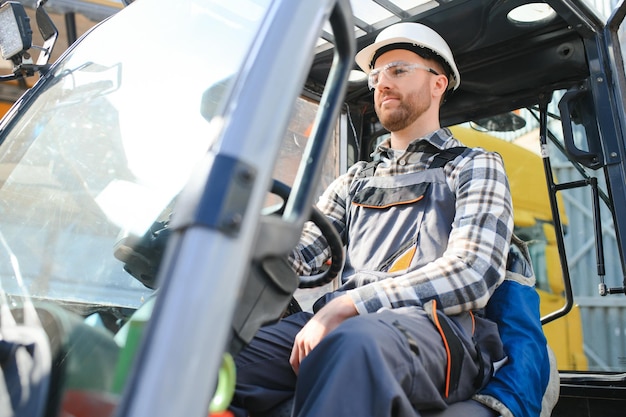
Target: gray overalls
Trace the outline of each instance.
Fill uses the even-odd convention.
[[[287,368],[278,364],[288,360],[294,336],[310,317],[307,313],[293,315],[261,330],[250,345],[237,357],[238,381],[235,403],[247,409],[262,412],[289,398],[295,388],[294,415],[303,416],[415,417],[419,415],[416,409],[446,408],[446,404],[469,398],[486,383],[494,368],[493,363],[502,360],[504,356],[496,325],[471,312],[449,317],[437,310],[436,300],[431,300],[421,307],[410,306],[357,316],[347,320],[326,336],[301,364],[298,378]],[[368,283],[351,279],[353,271],[364,270],[398,273],[418,268],[442,255],[446,248],[455,210],[454,193],[448,188],[442,166],[462,152],[473,152],[466,147],[440,157],[425,171],[388,177],[377,177],[366,171],[354,181],[350,189],[351,207],[348,220],[348,239],[347,260],[340,289],[318,300],[313,309],[317,309],[343,291]],[[380,232],[375,238],[367,231],[373,223]]]
[[[344,284],[349,285],[350,277],[356,269],[386,272],[410,272],[440,257],[445,251],[455,213],[455,196],[448,186],[442,167],[446,162],[468,148],[454,148],[438,158],[436,158],[428,169],[423,171],[393,176],[373,176],[372,165],[366,167],[352,184],[350,191],[351,201],[348,222],[349,243],[346,264],[342,275]],[[373,225],[380,231],[374,238],[368,231]]]

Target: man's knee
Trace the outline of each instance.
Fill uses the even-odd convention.
[[[378,343],[382,335],[382,331],[379,324],[368,316],[356,316],[345,321],[324,338],[320,344],[330,344],[337,348],[341,348],[354,351],[360,348],[367,348]]]
[[[327,335],[309,355],[303,363],[303,367],[308,361],[312,372],[316,372],[320,363],[330,363],[343,366],[353,363],[362,366],[368,363],[381,366],[393,356],[394,362],[399,355],[396,335],[388,326],[373,319],[373,315],[359,316],[347,320]],[[307,367],[300,370],[307,373]]]

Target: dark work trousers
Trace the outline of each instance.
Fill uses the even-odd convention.
[[[250,344],[236,358],[237,384],[232,410],[237,417],[261,415],[293,397],[293,416],[371,417],[415,417],[420,415],[416,409],[444,409],[450,403],[470,398],[478,388],[476,381],[485,382],[479,375],[488,373],[491,367],[482,368],[471,335],[472,327],[487,334],[481,338],[490,341],[480,357],[487,358],[485,351],[493,351],[493,355],[503,355],[495,324],[476,317],[477,323],[472,323],[472,317],[456,321],[449,320],[461,341],[462,353],[455,355],[456,369],[462,364],[457,380],[452,383],[458,387],[445,396],[449,346],[443,343],[442,335],[422,307],[406,307],[350,318],[326,336],[301,363],[298,378],[294,373],[289,363],[294,337],[313,315],[305,312],[292,315],[275,324],[262,328]]]

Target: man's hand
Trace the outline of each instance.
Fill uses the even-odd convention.
[[[290,359],[290,363],[295,373],[298,374],[300,363],[323,338],[345,320],[353,316],[357,315],[357,310],[351,298],[347,295],[343,295],[332,300],[316,313],[295,337],[294,344]]]

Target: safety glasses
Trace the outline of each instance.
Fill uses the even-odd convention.
[[[410,63],[402,61],[397,61],[386,64],[382,67],[374,69],[368,74],[368,86],[370,90],[373,90],[379,83],[381,72],[390,79],[398,79],[412,72],[417,69],[425,70],[435,75],[439,75],[439,73],[433,69],[424,65],[414,63]]]

